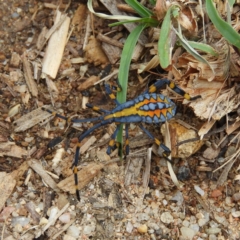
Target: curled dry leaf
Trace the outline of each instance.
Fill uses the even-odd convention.
[[[226,90],[227,84],[226,80],[228,76],[230,67],[230,50],[228,46],[225,41],[221,41],[213,47],[219,52],[219,56],[213,56],[209,54],[202,55],[209,63],[211,65],[211,69],[207,64],[198,61],[192,56],[188,53],[182,54],[178,59],[178,61],[175,65],[173,73],[177,80],[180,76],[182,80],[180,84],[181,87],[192,96],[201,95],[202,98],[191,102],[190,105],[193,109],[196,115],[202,119],[211,119],[218,120],[225,115],[230,112],[238,106],[237,102],[239,97],[236,91],[232,90]],[[185,86],[182,85],[187,82]]]
[[[166,1],[158,0],[157,1],[154,9],[154,13],[156,14],[158,20],[162,20],[163,19],[165,15],[167,10]]]
[[[174,120],[170,120],[169,123],[170,136],[171,144],[171,153],[172,157],[181,158],[186,158],[197,152],[203,144],[205,142],[201,140],[186,143],[179,145],[181,146],[176,146],[178,143],[187,140],[198,137],[196,131],[187,128],[180,124]],[[164,132],[165,132],[164,126],[166,125],[162,125],[161,131],[164,136]]]
[[[102,49],[100,42],[93,36],[90,36],[89,38],[89,42],[86,47],[85,50],[85,56],[88,62],[93,63],[94,63],[95,66],[101,65],[105,65],[109,62],[107,57]]]
[[[193,12],[191,8],[188,7],[181,9],[180,14],[178,20],[180,24],[192,34],[195,33],[197,33],[198,29],[198,27],[197,23],[195,19],[197,17],[195,17]]]

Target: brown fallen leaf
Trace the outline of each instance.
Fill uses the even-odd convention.
[[[90,36],[89,39],[89,41],[85,48],[85,56],[88,62],[92,63],[96,66],[101,65],[105,65],[110,62],[109,61],[103,50],[102,50],[100,42],[93,36]]]
[[[197,138],[198,136],[197,132],[191,129],[187,128],[180,124],[175,120],[171,120],[173,121],[169,121],[170,138],[171,142],[171,156],[173,157],[186,158],[197,152],[203,144],[205,142],[202,140],[194,141],[182,144],[179,146],[177,146],[177,143],[194,138]],[[161,131],[164,136],[165,134],[165,125],[162,125]]]

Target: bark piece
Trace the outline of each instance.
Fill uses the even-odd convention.
[[[54,26],[59,24],[57,23],[63,20],[61,19],[65,19],[64,20],[59,28],[52,34],[50,39],[48,43],[47,49],[43,60],[43,66],[42,71],[43,73],[48,75],[52,78],[55,79],[60,65],[64,50],[66,44],[68,31],[70,23],[70,18],[58,11],[57,10],[57,14]]]
[[[32,96],[36,97],[38,94],[38,90],[37,85],[34,79],[33,78],[33,73],[29,62],[26,56],[26,52],[25,52],[22,57],[23,65],[23,69],[25,80],[30,92],[32,95]]]

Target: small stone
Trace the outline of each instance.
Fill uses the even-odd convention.
[[[168,224],[174,222],[173,216],[168,212],[165,212],[161,214],[161,218],[160,218],[162,222]]]
[[[22,233],[21,232],[23,231],[23,228],[21,224],[17,223],[14,227],[14,232]]]
[[[158,230],[160,229],[158,228],[160,228],[158,224],[153,222],[149,222],[148,225],[148,227],[155,230],[155,231]]]
[[[77,239],[69,235],[64,235],[63,238],[63,240],[75,240]]]
[[[137,229],[139,233],[147,233],[148,229],[147,225],[145,224],[141,225],[137,228]]]
[[[92,234],[95,230],[95,225],[85,225],[83,228],[83,233],[87,235],[88,235]]]
[[[240,211],[234,211],[233,213],[232,211],[232,216],[235,217],[239,217],[240,215]]]
[[[173,201],[176,201],[178,206],[182,205],[183,201],[183,196],[182,192],[178,191],[173,195],[174,196],[170,199]]]
[[[185,220],[182,222],[183,227],[184,226],[185,227],[189,227],[189,221]]]
[[[78,238],[80,234],[80,232],[79,228],[74,225],[73,225],[69,227],[67,231],[67,235],[72,236],[70,237]]]
[[[203,192],[205,191],[201,189],[198,185],[194,185],[194,188],[199,195],[202,196],[203,196],[205,192]]]
[[[167,200],[163,199],[163,201],[162,201],[164,206],[166,206],[168,204]]]
[[[232,197],[234,202],[235,200],[236,202],[240,200],[240,192],[238,192],[232,195],[234,196]]]
[[[62,214],[59,218],[59,220],[63,223],[69,223],[70,221],[70,213],[67,212],[67,213]]]
[[[161,192],[159,190],[155,190],[154,193],[157,198],[162,199],[166,196]]]
[[[126,229],[127,232],[130,233],[132,232],[133,228],[133,226],[131,222],[127,222]]]
[[[53,219],[55,219],[57,214],[59,210],[57,207],[54,207],[50,209],[49,220],[50,221]]]
[[[222,192],[218,189],[216,189],[212,191],[211,196],[212,198],[216,198],[220,196],[222,196]]]
[[[20,217],[13,217],[11,223],[14,227],[16,224],[19,224],[24,227],[25,226],[29,223],[30,219],[29,218],[18,216]]]
[[[230,197],[226,197],[225,202],[227,206],[232,206],[233,205],[232,200],[232,198]]]
[[[195,231],[196,234],[199,230],[199,225],[197,224],[192,224],[188,227]]]
[[[44,225],[48,223],[48,220],[46,218],[42,217],[40,220],[39,224],[42,225]]]
[[[220,148],[216,149],[214,149],[211,147],[207,148],[203,153],[203,157],[207,159],[212,159],[216,158],[219,154],[220,150]]]
[[[211,227],[213,228],[209,228],[205,231],[210,235],[211,234],[217,234],[221,232],[221,229],[217,227]]]
[[[192,240],[195,234],[195,231],[193,229],[186,227],[181,227],[181,229],[180,230],[183,238],[186,239]]]
[[[139,222],[140,221],[145,221],[149,220],[150,216],[149,218],[149,214],[143,213],[139,213],[137,214],[136,215],[136,216]]]
[[[57,205],[60,210],[69,202],[65,195],[64,194],[60,194],[58,198],[58,200]]]
[[[217,239],[216,235],[210,234],[209,236],[209,240],[217,240]]]

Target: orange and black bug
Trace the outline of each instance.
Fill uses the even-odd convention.
[[[197,97],[192,98],[183,90],[167,79],[161,79],[149,87],[148,90],[134,99],[121,104],[117,101],[108,84],[105,84],[106,91],[110,97],[110,98],[114,100],[117,106],[111,111],[106,110],[87,104],[87,106],[104,113],[104,115],[99,117],[87,119],[70,119],[47,109],[42,109],[56,116],[72,123],[89,122],[93,122],[97,121],[99,122],[79,136],[73,164],[73,168],[77,197],[80,201],[80,196],[78,188],[77,166],[79,161],[80,149],[82,140],[89,135],[95,130],[102,126],[109,124],[114,122],[118,124],[112,136],[107,149],[107,154],[111,153],[115,146],[115,139],[120,128],[120,123],[126,124],[125,130],[126,132],[125,136],[126,140],[126,155],[129,155],[128,134],[128,125],[131,123],[139,123],[140,128],[163,150],[163,155],[167,160],[171,162],[168,158],[170,151],[168,147],[167,147],[151,134],[141,123],[163,123],[175,116],[176,110],[176,104],[169,98],[161,94],[155,92],[165,85],[168,85],[172,90],[181,95],[188,100],[195,100]]]

